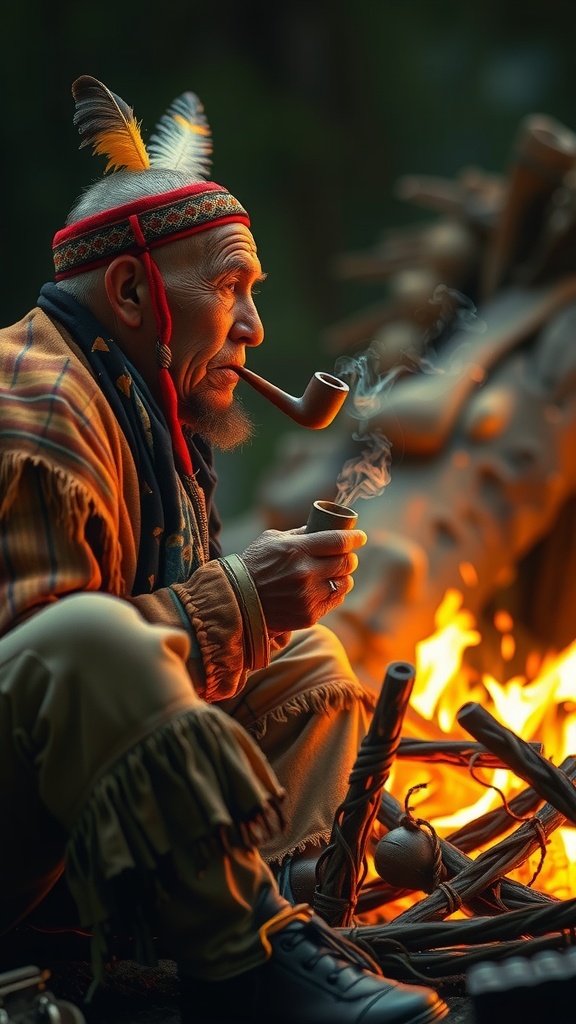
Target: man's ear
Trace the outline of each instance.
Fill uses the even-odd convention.
[[[114,314],[122,323],[131,328],[137,328],[142,325],[148,303],[148,284],[144,268],[140,260],[132,255],[122,255],[115,258],[106,269],[104,280],[105,289],[109,304]]]

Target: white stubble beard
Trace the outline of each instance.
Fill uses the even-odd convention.
[[[240,399],[235,396],[227,409],[217,409],[210,405],[204,400],[204,396],[196,395],[186,403],[193,416],[193,432],[198,434],[214,447],[222,451],[229,451],[249,441],[254,432],[254,423],[243,407]]]

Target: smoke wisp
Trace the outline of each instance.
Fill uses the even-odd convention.
[[[369,430],[369,422],[380,410],[383,396],[387,394],[403,368],[395,367],[382,374],[379,370],[379,354],[376,345],[371,345],[365,353],[355,357],[342,356],[336,361],[335,374],[348,380],[351,392],[347,405],[348,413],[358,421],[360,429],[352,435],[352,439],[363,445],[359,455],[346,461],[336,481],[337,492],[335,502],[349,506],[359,497],[368,498],[380,495],[390,480],[391,443],[380,428]]]
[[[380,429],[366,434],[353,433],[352,439],[363,444],[360,455],[346,461],[336,481],[337,491],[335,501],[340,504],[350,506],[359,498],[369,498],[380,495],[390,480],[391,444]]]
[[[386,397],[397,380],[405,374],[417,372],[432,374],[457,373],[464,370],[470,341],[465,339],[458,343],[444,366],[440,365],[434,343],[448,333],[481,334],[486,330],[486,323],[478,317],[474,303],[462,293],[444,285],[438,285],[429,302],[438,309],[430,326],[422,340],[420,352],[406,352],[404,362],[381,372],[378,343],[372,343],[364,354],[356,356],[341,356],[336,360],[335,374],[348,382],[351,393],[347,403],[347,412],[359,422],[359,429],[351,438],[363,445],[359,456],[350,459],[345,463],[336,481],[337,491],[335,502],[349,506],[359,497],[368,498],[380,495],[390,480],[391,452],[392,444],[380,428],[369,430],[369,423],[381,410]]]

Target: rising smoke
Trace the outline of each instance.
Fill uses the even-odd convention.
[[[391,444],[380,428],[369,430],[369,422],[380,410],[383,395],[387,393],[400,371],[393,369],[382,375],[379,371],[379,355],[376,347],[372,344],[365,353],[355,357],[342,356],[336,361],[335,374],[349,383],[350,393],[347,404],[347,410],[351,416],[359,421],[359,430],[352,434],[352,439],[362,445],[360,454],[346,461],[336,481],[337,493],[335,499],[337,503],[350,506],[359,497],[368,498],[380,495],[390,480]]]
[[[364,445],[359,456],[349,459],[344,465],[336,481],[337,491],[335,502],[351,507],[358,497],[368,498],[380,495],[391,478],[389,470],[391,462],[391,444],[382,431],[378,429],[366,434],[353,433],[352,438]]]
[[[381,410],[388,394],[400,376],[417,371],[427,374],[454,372],[464,368],[469,344],[464,338],[451,353],[449,361],[443,367],[439,364],[435,344],[448,330],[479,334],[486,330],[486,323],[478,317],[474,303],[461,292],[439,284],[429,302],[437,308],[433,321],[423,338],[419,352],[406,352],[404,362],[381,373],[379,348],[374,342],[361,356],[340,356],[335,365],[335,374],[349,383],[350,393],[347,403],[347,412],[359,422],[359,430],[352,434],[352,439],[362,445],[359,455],[346,461],[337,479],[336,502],[351,506],[358,497],[369,498],[382,494],[391,477],[391,443],[380,428],[369,430],[370,422]]]

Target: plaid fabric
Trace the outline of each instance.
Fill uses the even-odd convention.
[[[108,439],[107,422],[94,406],[86,368],[62,344],[61,338],[45,315],[36,310],[16,326],[0,334],[0,623],[3,628],[26,612],[44,593],[51,599],[79,589],[106,589],[118,595],[122,587],[121,550],[119,524],[128,511],[117,488],[119,467]],[[89,516],[100,524],[100,537],[93,539],[103,546],[103,556],[98,563],[83,536]],[[54,512],[66,517],[66,530],[61,530],[61,521],[54,521]],[[10,512],[17,507],[17,518]]]
[[[62,343],[61,333],[38,308],[17,326],[0,333],[0,583],[1,597],[0,622],[17,618],[42,596],[56,597],[82,589],[103,589],[111,593],[149,593],[170,583],[183,582],[210,556],[205,498],[195,482],[192,501],[174,470],[167,430],[134,382],[132,368],[114,362],[115,401],[106,401],[93,375],[73,350]],[[91,345],[99,356],[112,355],[113,342],[98,331],[94,320]],[[126,554],[132,549],[135,562],[130,580],[124,580]],[[17,500],[17,521],[8,513]],[[134,550],[134,530],[140,542]]]
[[[190,552],[182,545],[178,531],[167,557],[199,565],[182,583],[163,584],[154,575],[144,580],[142,591],[135,585],[141,540],[141,482],[130,446],[85,356],[64,328],[37,307],[19,323],[0,331],[0,636],[47,604],[73,592],[100,591],[123,597],[136,605],[146,621],[187,629],[193,646],[189,667],[196,690],[210,701],[234,695],[245,682],[244,624],[236,595],[219,561],[213,556],[218,553],[218,520],[210,499],[215,480],[210,468],[208,450],[191,437],[196,471],[184,504],[190,517]],[[197,525],[204,518],[211,535],[209,547]],[[154,542],[159,546],[166,537],[160,532]]]

